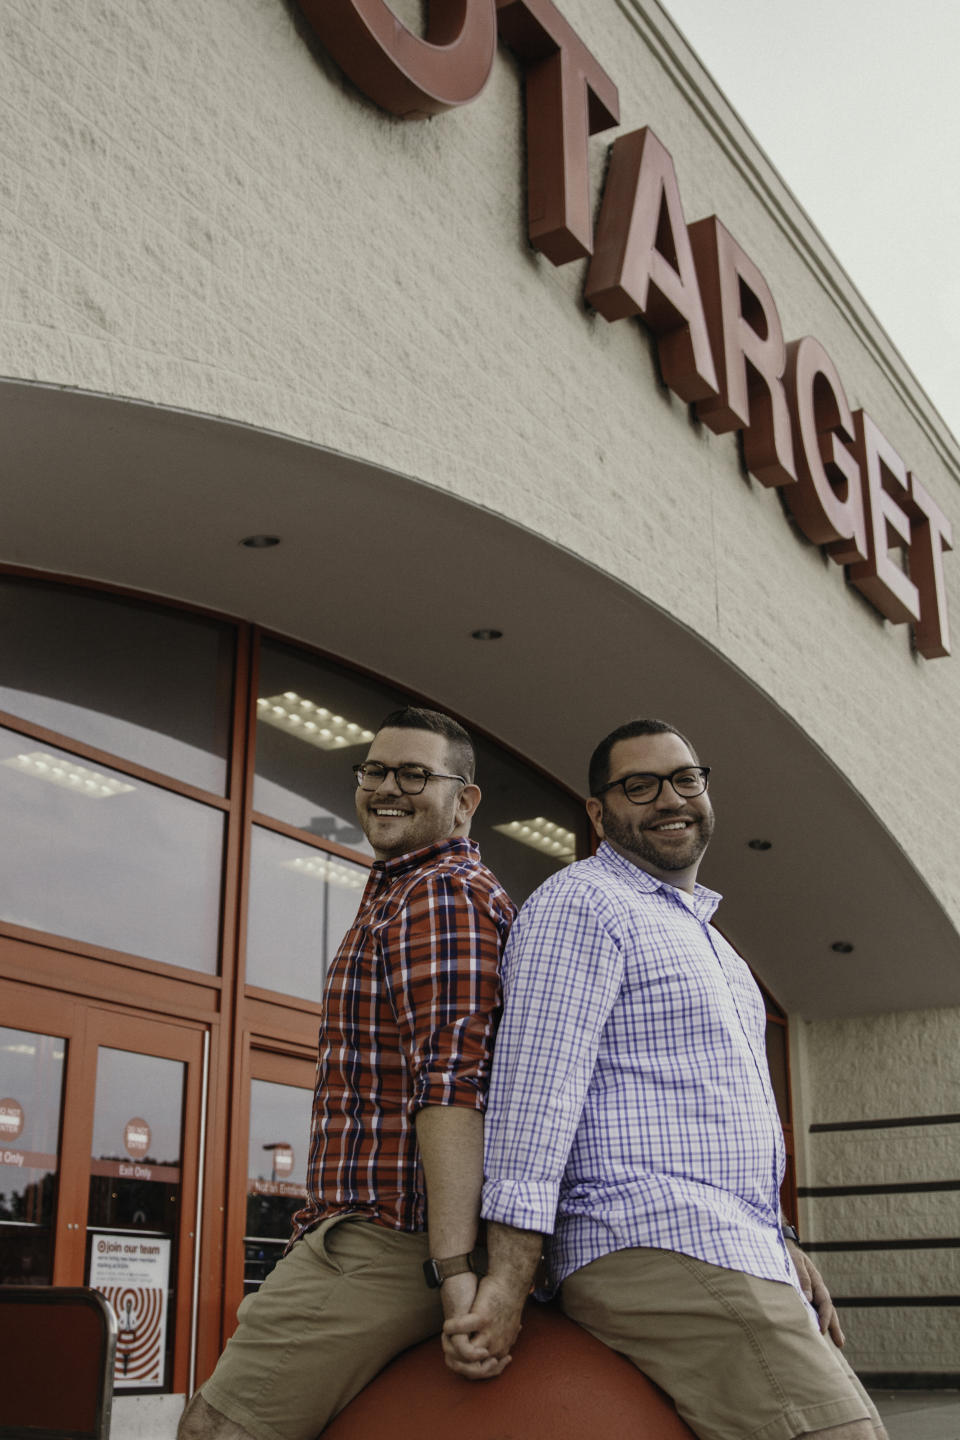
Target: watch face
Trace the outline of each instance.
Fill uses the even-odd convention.
[[[427,1260],[423,1264],[424,1276],[428,1287],[433,1288],[439,1288],[442,1283],[442,1278],[436,1261],[432,1258]]]

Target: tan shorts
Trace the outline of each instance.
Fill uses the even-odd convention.
[[[575,1272],[562,1283],[561,1305],[572,1319],[626,1357],[673,1398],[678,1411],[701,1440],[785,1440],[857,1420],[870,1420],[879,1436],[886,1435],[873,1404],[831,1340],[820,1336],[794,1287],[711,1265],[678,1253],[655,1249],[628,1249],[609,1254]]]
[[[438,1291],[427,1288],[421,1266],[429,1254],[427,1235],[394,1231],[355,1217],[333,1216],[305,1236],[275,1268],[258,1291],[244,1299],[238,1310],[238,1327],[210,1379],[201,1387],[206,1402],[261,1440],[310,1440],[400,1351],[440,1331],[443,1317]]]

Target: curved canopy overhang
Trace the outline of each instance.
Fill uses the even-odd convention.
[[[588,754],[601,735],[634,714],[661,715],[689,734],[714,773],[712,793],[719,824],[700,877],[725,895],[717,920],[787,1011],[812,1018],[960,1004],[960,937],[932,891],[862,797],[804,732],[752,682],[696,635],[600,570],[491,512],[406,478],[303,443],[206,417],[38,385],[0,382],[4,508],[0,562],[58,575],[82,577],[167,597],[256,623],[380,674],[463,716],[582,794]],[[248,549],[240,539],[263,532],[281,537],[274,549]],[[504,632],[496,642],[477,642],[471,633],[489,627]],[[838,940],[855,946],[847,955],[831,949]],[[750,849],[753,838],[771,842],[767,850]]]

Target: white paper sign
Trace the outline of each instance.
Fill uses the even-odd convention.
[[[143,1237],[130,1232],[117,1234],[93,1233],[89,1284],[105,1295],[115,1312],[118,1326],[115,1375],[115,1390],[160,1386],[164,1383],[164,1361],[166,1345],[167,1306],[171,1244],[168,1238]]]

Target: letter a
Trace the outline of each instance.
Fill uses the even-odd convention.
[[[684,218],[674,166],[669,153],[648,126],[619,138],[614,144],[598,224],[595,254],[587,278],[585,297],[608,321],[638,314],[657,337],[659,361],[664,380],[687,403],[716,396],[718,384],[692,251]]]

